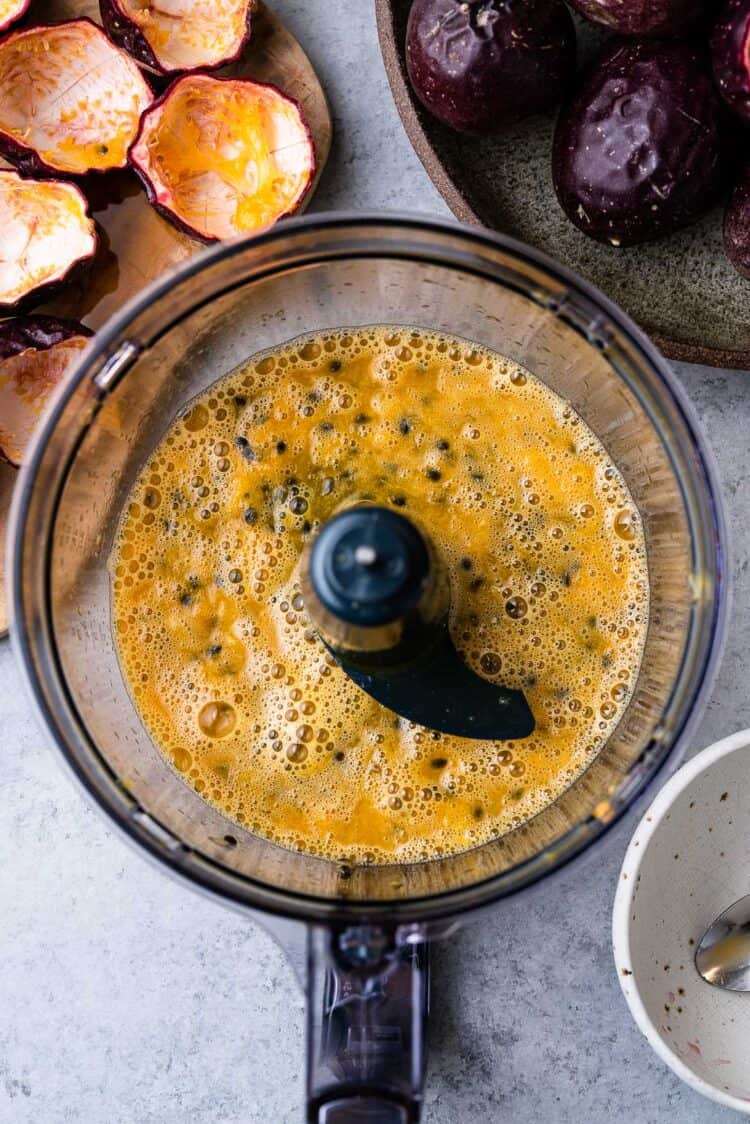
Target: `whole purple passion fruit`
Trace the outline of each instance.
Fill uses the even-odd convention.
[[[750,165],[748,165],[732,193],[725,211],[723,229],[724,247],[729,260],[740,275],[750,280]]]
[[[745,121],[750,121],[750,0],[729,0],[722,9],[711,38],[711,53],[715,81],[723,98],[735,114]]]
[[[569,0],[571,6],[590,22],[605,26],[620,34],[628,36],[663,37],[683,37],[689,33],[710,5],[706,0]]]
[[[197,3],[193,0],[100,0],[100,9],[103,25],[112,41],[127,51],[143,65],[159,73],[171,74],[221,66],[237,59],[250,38],[252,13],[256,0],[212,0],[211,4]]]
[[[31,0],[0,0],[0,34],[5,33],[11,25],[21,18],[29,8]]]
[[[0,457],[17,466],[22,465],[31,436],[52,392],[61,382],[92,334],[89,329],[76,322],[39,315],[0,321]]]
[[[133,59],[112,44],[98,25],[85,18],[55,24],[35,26],[12,32],[0,41],[0,153],[25,173],[43,175],[76,175],[125,167],[128,147],[137,132],[140,116],[154,96]]]
[[[558,120],[553,147],[553,182],[562,208],[572,223],[593,239],[624,247],[653,239],[692,222],[717,201],[725,178],[725,163],[722,152],[721,105],[699,47],[686,43],[615,41],[606,46],[578,92]]]
[[[459,131],[488,136],[530,115],[547,110],[560,101],[575,74],[576,38],[572,17],[562,0],[414,0],[409,15],[406,42],[407,69],[414,92],[426,108],[443,123]]]
[[[97,246],[97,237],[93,220],[89,216],[86,199],[75,185],[63,181],[22,179],[15,171],[1,170],[0,175],[0,230],[2,234],[2,252],[0,256],[0,311],[11,309],[33,296],[37,301],[41,294],[69,277],[71,272],[92,258]]]
[[[139,132],[130,152],[130,162],[144,183],[150,201],[165,218],[190,235],[207,243],[257,231],[298,209],[311,184],[315,169],[314,142],[297,103],[273,86],[244,79],[222,79],[199,73],[179,77],[143,116]]]

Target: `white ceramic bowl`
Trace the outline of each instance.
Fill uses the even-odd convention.
[[[711,921],[737,899],[750,893],[750,730],[745,730],[713,745],[689,761],[663,788],[638,826],[627,852],[617,888],[613,919],[614,954],[619,980],[635,1020],[657,1054],[687,1083],[706,1096],[750,1116],[750,994],[729,993],[705,983],[694,968],[694,949]]]

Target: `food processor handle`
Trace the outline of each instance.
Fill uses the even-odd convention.
[[[313,926],[308,929],[308,999],[307,1124],[415,1124],[419,1119],[426,1058],[426,1026],[429,1007],[429,947],[424,934],[410,927],[406,932],[375,926],[354,926],[335,929]]]

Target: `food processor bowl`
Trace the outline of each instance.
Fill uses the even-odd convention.
[[[16,492],[11,540],[12,604],[16,648],[42,718],[57,747],[87,792],[128,836],[170,869],[229,903],[310,924],[311,1061],[309,1119],[332,1124],[361,1120],[393,1122],[416,1120],[423,1060],[421,1032],[426,1003],[426,939],[468,913],[531,885],[593,844],[637,797],[684,741],[698,716],[718,656],[726,607],[724,526],[714,472],[696,423],[669,368],[635,326],[601,294],[544,256],[514,241],[456,225],[399,217],[344,215],[291,220],[259,237],[210,248],[146,289],[97,335],[41,424]],[[155,747],[127,691],[110,627],[109,555],[124,502],[141,468],[183,406],[250,356],[314,331],[378,324],[403,325],[449,333],[489,347],[525,367],[573,405],[616,462],[640,511],[647,547],[651,594],[649,626],[638,679],[628,708],[600,755],[553,804],[516,829],[470,851],[415,864],[348,866],[282,848],[222,816],[182,779]]]

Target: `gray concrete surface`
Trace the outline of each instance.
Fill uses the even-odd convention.
[[[289,1124],[302,1121],[304,1004],[284,956],[264,931],[173,883],[124,846],[82,802],[62,775],[30,713],[8,644],[0,645],[0,1124]],[[634,1124],[702,1124],[735,1118],[685,1087],[657,1060],[629,1018],[612,965],[609,937],[611,901],[628,831],[608,838],[584,873],[570,870],[530,906],[512,903],[436,953],[433,1038],[425,1113],[426,1124],[509,1120],[515,1124],[599,1124],[604,1120]],[[305,43],[327,84],[336,117],[336,143],[315,208],[403,208],[447,214],[402,132],[381,67],[370,0],[275,0],[275,7]],[[735,608],[725,659],[693,751],[750,722],[747,666],[750,649],[745,610],[750,598],[750,474],[747,466],[750,382],[744,374],[682,368],[678,372],[696,405],[718,456],[734,534]]]

